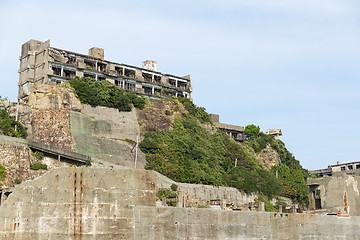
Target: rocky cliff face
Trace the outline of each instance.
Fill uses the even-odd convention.
[[[269,170],[274,166],[279,165],[280,161],[280,157],[278,153],[274,150],[272,149],[270,145],[267,145],[267,147],[256,154],[257,159],[258,159],[262,166],[264,166],[265,169]]]

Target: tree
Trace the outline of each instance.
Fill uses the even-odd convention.
[[[248,124],[245,128],[244,134],[245,132],[245,138],[248,139],[253,136],[258,136],[260,132],[260,127],[253,124],[249,125]]]

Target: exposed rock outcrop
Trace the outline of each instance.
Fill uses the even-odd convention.
[[[256,155],[258,159],[262,166],[264,166],[265,169],[269,170],[274,166],[279,165],[280,161],[280,157],[278,153],[274,150],[272,149],[270,145],[266,145],[268,146],[262,150],[258,153]]]

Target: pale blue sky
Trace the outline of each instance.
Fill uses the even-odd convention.
[[[85,54],[93,46],[105,48],[105,58],[112,61],[140,66],[143,60],[151,59],[158,61],[158,71],[183,76],[191,73],[194,103],[206,108],[209,113],[219,113],[221,122],[245,126],[252,123],[260,126],[263,132],[268,128],[281,128],[284,135],[281,139],[306,169],[324,168],[337,162],[360,161],[359,145],[360,141],[359,108],[360,46],[360,2],[353,0],[271,0],[175,1],[91,1],[36,1],[13,1],[1,0],[0,5],[0,74],[0,95],[15,101],[17,97],[18,68],[21,45],[30,39],[45,41],[50,38],[52,46]]]

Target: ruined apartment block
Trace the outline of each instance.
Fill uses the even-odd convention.
[[[129,90],[141,95],[147,96],[151,98],[168,98],[174,96],[182,96],[190,99],[192,90],[190,76],[181,77],[157,72],[157,62],[149,60],[143,62],[142,68],[113,62],[104,60],[104,50],[96,47],[89,49],[89,55],[85,55],[56,48],[50,46],[50,40],[43,42],[35,40],[31,40],[22,45],[22,50],[20,58],[19,81],[19,101],[26,102],[29,95],[36,86],[47,84],[53,85],[68,81],[76,76],[81,77],[90,77],[99,81],[106,80],[125,90]]]

